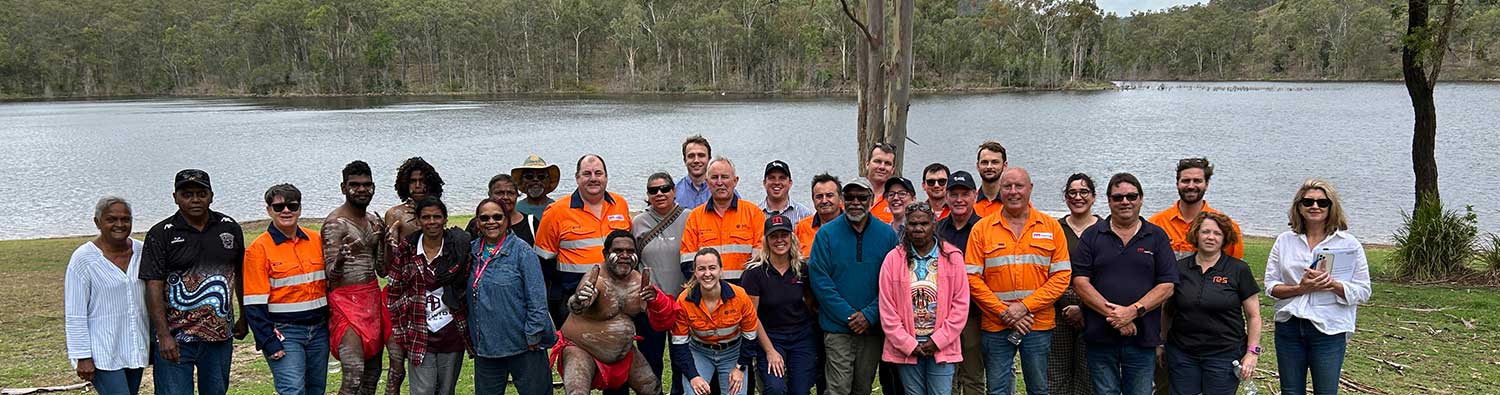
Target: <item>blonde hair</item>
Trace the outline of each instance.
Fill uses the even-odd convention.
[[[1338,193],[1331,183],[1322,179],[1314,178],[1305,180],[1292,199],[1288,213],[1289,219],[1289,225],[1296,234],[1307,234],[1307,222],[1299,211],[1300,200],[1304,198],[1310,190],[1321,190],[1332,203],[1328,209],[1328,217],[1324,224],[1323,231],[1330,234],[1334,232],[1348,229],[1347,219],[1342,208],[1341,200]]]
[[[791,270],[795,276],[800,277],[803,273],[804,259],[800,254],[800,242],[795,232],[787,232],[791,235],[789,250],[787,254]],[[746,264],[747,271],[756,267],[769,264],[770,258],[773,254],[770,247],[771,241],[771,233],[766,233],[763,237],[763,242],[758,256]]]

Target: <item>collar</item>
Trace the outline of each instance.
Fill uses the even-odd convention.
[[[209,210],[203,231],[201,232],[207,232],[217,224],[223,222],[233,223],[234,220],[222,214],[215,211]],[[174,228],[192,231],[197,231],[187,220],[184,214],[179,209],[170,219],[169,228]]]
[[[1100,233],[1107,233],[1119,239],[1121,239],[1124,244],[1129,244],[1132,240],[1123,240],[1118,234],[1114,232],[1111,221],[1112,216],[1106,217],[1096,224],[1091,228],[1097,228]],[[1148,230],[1150,227],[1154,226],[1147,221],[1146,218],[1138,216],[1138,220],[1141,223],[1140,228],[1136,233],[1135,237],[1140,238],[1147,237],[1154,233]]]
[[[940,242],[935,242],[929,252],[915,257],[915,259],[924,260],[933,260],[938,258],[941,253],[942,247]],[[936,237],[933,238],[936,241]],[[913,251],[915,250],[913,247]]]
[[[571,194],[570,199],[570,208],[579,209],[584,208],[586,203],[581,194],[581,189],[575,189],[574,193]],[[611,205],[617,204],[613,198],[611,193],[606,190],[604,193],[603,201]]]
[[[813,218],[811,224],[813,228],[818,228],[822,226],[824,222],[821,218],[821,216],[817,213],[815,211],[811,217]],[[840,212],[836,215],[834,219],[837,219],[843,215],[843,210],[840,208]]]
[[[286,235],[276,227],[273,222],[273,224],[268,225],[268,232],[271,236],[274,244],[279,245],[285,242],[293,240],[291,239],[293,238]],[[299,225],[295,233],[295,237],[304,240],[310,240],[310,238],[303,230]]]
[[[733,289],[727,281],[720,279],[719,284],[721,295],[720,297],[722,301],[727,301],[734,298],[735,296]],[[694,287],[693,291],[687,296],[686,300],[695,304],[700,303],[702,296],[700,287]]]
[[[1000,196],[997,196],[993,199],[987,198],[983,191],[983,186],[981,183],[980,188],[976,189],[977,197],[976,201],[987,201],[997,203],[999,203]]]
[[[971,227],[979,222],[981,218],[973,212],[971,212],[964,224],[959,227],[953,227],[953,220],[954,216],[950,214],[949,216],[939,221],[939,224],[954,228],[960,230]]]
[[[707,189],[707,182],[706,177],[702,183],[695,184],[692,180],[690,176],[684,176],[677,182],[678,186],[685,186],[697,192],[701,192]]]
[[[740,199],[737,192],[731,196],[728,210],[736,210],[738,207],[738,203]],[[711,196],[710,198],[705,204],[707,211],[712,212],[716,211],[714,200]]]
[[[1171,210],[1172,218],[1184,222],[1191,223],[1192,219],[1183,218],[1181,207],[1182,201],[1179,199],[1168,209]],[[1206,200],[1202,200],[1203,206],[1200,212],[1209,212],[1218,213],[1218,211],[1210,207]]]
[[[796,202],[789,197],[786,201],[786,207],[780,210],[774,210],[772,209],[768,199],[764,199],[759,205],[767,215],[773,215],[778,214],[785,215],[785,213],[798,210],[798,206]]]
[[[1215,262],[1214,266],[1209,269],[1210,271],[1214,271],[1218,270],[1224,266],[1229,258],[1228,254],[1221,251],[1219,258]],[[1198,262],[1196,253],[1191,256],[1190,265],[1191,268],[1198,269],[1203,266]],[[1200,269],[1199,273],[1206,273]]]
[[[1028,203],[1028,215],[1026,220],[1027,226],[1046,222],[1052,218],[1036,209]],[[992,225],[999,226],[1004,226],[1008,228],[1008,223],[1005,218],[1003,208],[992,215],[994,219]],[[974,218],[973,213],[970,218]]]
[[[415,245],[415,252],[417,256],[421,256],[429,262],[431,262],[437,258],[442,256],[443,251],[446,246],[446,240],[443,240],[438,251],[438,255],[433,257],[427,257],[425,251],[423,244],[423,241],[426,235],[419,231],[417,234],[417,241]]]

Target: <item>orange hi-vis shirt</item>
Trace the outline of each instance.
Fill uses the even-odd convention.
[[[1071,282],[1071,262],[1064,231],[1058,221],[1031,207],[1027,221],[1020,234],[1014,234],[1000,212],[985,217],[974,225],[964,256],[970,284],[971,299],[982,311],[981,329],[990,333],[1008,329],[1000,320],[1000,315],[1013,303],[1023,303],[1036,318],[1032,330],[1050,330],[1056,326],[1053,303],[1064,294]]]
[[[314,311],[327,305],[327,287],[323,253],[320,235],[307,229],[299,227],[296,235],[286,236],[273,227],[269,231],[258,236],[246,249],[243,270],[244,303],[248,306],[265,306],[267,312],[273,315]]]
[[[868,213],[873,216],[888,224],[892,223],[894,219],[894,215],[890,212],[889,203],[883,196],[874,196],[872,204],[869,206]]]
[[[569,199],[555,201],[546,208],[536,230],[534,251],[543,259],[556,258],[559,271],[566,276],[571,274],[573,284],[593,267],[604,262],[604,242],[607,235],[614,230],[630,230],[632,218],[627,201],[617,194],[608,191],[601,202],[600,215],[596,215],[588,209],[580,192],[576,190]]]
[[[681,239],[681,261],[691,264],[700,248],[714,248],[719,252],[722,264],[722,279],[739,280],[753,253],[763,245],[765,217],[764,212],[754,204],[735,196],[730,199],[729,207],[722,216],[716,210],[715,202],[711,199],[703,205],[692,210],[685,223]]]
[[[1001,211],[1005,206],[1001,201],[999,196],[992,197],[986,197],[982,189],[975,191],[978,195],[972,209],[974,214],[982,218],[988,217],[991,214]]]
[[[1177,259],[1182,259],[1196,252],[1196,247],[1187,242],[1187,234],[1191,225],[1192,218],[1183,218],[1180,209],[1181,201],[1179,200],[1168,208],[1151,216],[1147,221],[1164,229],[1170,239],[1172,248]],[[1222,246],[1223,253],[1238,259],[1243,259],[1243,241],[1231,245]],[[1241,235],[1241,241],[1243,236],[1237,223],[1231,217],[1230,224],[1235,233]],[[1224,213],[1212,208],[1204,200],[1202,212]]]
[[[804,261],[810,258],[810,250],[814,240],[817,230],[827,221],[822,221],[817,213],[798,222],[794,232],[800,247],[801,256]]]
[[[710,345],[720,345],[741,338],[752,341],[757,340],[758,319],[756,309],[748,294],[739,286],[731,284],[726,281],[720,281],[721,292],[719,305],[710,312],[702,303],[701,289],[695,288],[688,292],[683,292],[678,299],[679,310],[676,317],[676,324],[671,333],[671,344],[683,345],[688,344],[690,340]]]

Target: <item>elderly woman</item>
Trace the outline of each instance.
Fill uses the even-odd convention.
[[[962,353],[958,338],[967,322],[970,292],[962,251],[938,238],[935,231],[936,217],[928,202],[909,204],[904,210],[906,224],[901,244],[886,255],[879,274],[879,315],[885,338],[882,356],[883,361],[895,364],[906,394],[917,395],[946,395],[952,393],[955,364],[962,361]]]
[[[807,395],[814,383],[818,364],[813,299],[808,282],[807,272],[791,219],[785,216],[776,215],[766,219],[761,257],[747,264],[747,269],[741,279],[744,288],[756,307],[762,325],[759,336],[762,349],[758,369],[764,383],[764,394],[769,395]]]
[[[1082,302],[1071,285],[1054,305],[1060,319],[1053,333],[1048,361],[1048,380],[1051,393],[1059,395],[1088,395],[1093,393],[1092,383],[1089,376],[1082,333],[1083,325]],[[1068,215],[1059,218],[1071,256],[1076,256],[1079,237],[1084,231],[1098,223],[1102,218],[1092,213],[1097,194],[1095,181],[1085,173],[1075,173],[1068,178],[1063,191],[1064,202],[1069,211]]]
[[[649,208],[633,218],[631,230],[637,239],[642,264],[650,269],[651,283],[675,299],[686,281],[680,253],[683,230],[690,210],[677,204],[673,181],[669,173],[659,172],[649,176],[645,189]],[[662,376],[668,332],[652,330],[647,314],[636,315],[636,333],[642,337],[636,344],[658,377]],[[628,391],[624,388],[612,391],[604,391],[608,394],[623,394]],[[680,373],[674,372],[674,382],[680,382]]]
[[[1261,321],[1258,296],[1260,289],[1248,265],[1224,252],[1224,247],[1241,241],[1228,217],[1218,213],[1204,211],[1191,224],[1185,239],[1197,249],[1195,253],[1178,261],[1179,281],[1167,306],[1168,339],[1165,348],[1171,393],[1178,394],[1232,395],[1236,393],[1239,380],[1252,373],[1260,352]],[[1239,369],[1233,364],[1239,360]]]
[[[132,214],[130,205],[124,199],[108,196],[99,200],[95,207],[93,220],[100,233],[95,239],[78,247],[71,256],[65,275],[65,324],[67,351],[80,379],[91,382],[100,395],[138,394],[143,371],[148,362],[149,326],[145,304],[145,283],[138,278],[142,243],[130,238],[132,230]]]
[[[467,246],[471,264],[462,270],[469,276],[455,285],[462,291],[466,317],[470,317],[469,334],[474,362],[475,393],[484,394],[503,394],[508,381],[513,382],[520,394],[546,393],[551,391],[551,372],[548,367],[547,350],[556,343],[555,329],[547,309],[547,297],[539,260],[526,241],[512,233],[514,227],[507,218],[513,218],[514,196],[509,203],[493,198],[485,199],[476,207],[474,222],[478,224],[479,236]]]
[[[721,395],[745,395],[745,373],[753,355],[752,343],[758,340],[759,322],[754,305],[743,288],[722,279],[722,259],[719,252],[712,248],[704,248],[697,252],[693,261],[693,276],[678,299],[678,304],[681,308],[676,317],[676,325],[672,332],[671,352],[674,370],[682,372],[683,393],[706,395],[713,392],[709,382],[711,377],[718,377]]]
[[[1337,392],[1348,336],[1355,332],[1357,306],[1368,301],[1372,293],[1365,251],[1359,241],[1347,231],[1348,226],[1338,193],[1329,182],[1319,179],[1311,179],[1303,183],[1294,196],[1288,215],[1291,229],[1278,236],[1269,254],[1264,277],[1266,293],[1274,300],[1275,344],[1282,394],[1304,394],[1307,382],[1307,373],[1311,371],[1314,394],[1333,394]]]

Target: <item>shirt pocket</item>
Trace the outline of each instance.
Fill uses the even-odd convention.
[[[301,274],[301,266],[300,262],[283,260],[272,260],[270,264],[270,278],[275,279],[281,279]]]

